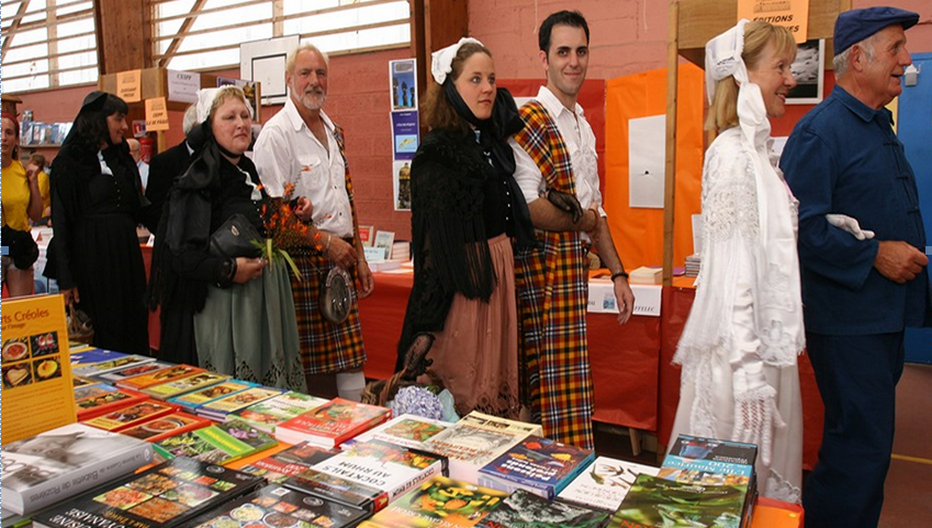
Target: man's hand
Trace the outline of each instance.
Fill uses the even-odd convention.
[[[311,220],[313,212],[313,206],[309,199],[303,196],[298,198],[294,212],[297,217],[303,222],[307,222]]]
[[[913,246],[903,241],[880,241],[877,255],[875,259],[874,266],[883,276],[899,284],[904,284],[908,281],[912,280],[921,272],[923,267],[928,266],[928,257]]]
[[[619,324],[625,324],[630,318],[633,313],[635,298],[631,289],[627,281],[624,277],[617,277],[613,282],[613,287],[615,296],[619,311],[617,319]]]
[[[582,219],[585,223],[590,217],[592,218],[591,227],[588,223],[584,228],[590,238],[592,245],[596,245],[600,236],[601,228],[601,224],[605,221],[597,209],[594,207],[585,211]]]
[[[331,238],[329,247],[326,251],[326,256],[332,261],[347,271],[351,270],[352,266],[356,265],[358,256],[354,247],[350,244],[338,237],[327,235]]]
[[[75,303],[80,303],[80,297],[79,292],[77,286],[72,288],[60,291],[63,296],[65,304],[68,305]]]
[[[359,259],[357,266],[358,278],[360,285],[359,297],[364,298],[368,297],[374,291],[375,283],[374,277],[365,259]]]

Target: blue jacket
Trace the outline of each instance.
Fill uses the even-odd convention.
[[[780,163],[788,184],[800,202],[799,221],[799,248],[806,331],[832,335],[861,335],[903,331],[904,326],[927,326],[932,324],[932,291],[927,268],[913,281],[900,285],[884,277],[873,268],[879,241],[904,241],[925,252],[926,240],[920,209],[915,176],[905,156],[904,147],[892,130],[892,115],[887,109],[873,110],[836,85],[831,95],[798,122],[787,142]],[[875,232],[875,239],[859,241],[850,234],[830,225],[825,218],[826,213],[841,213],[858,219],[862,228]]]

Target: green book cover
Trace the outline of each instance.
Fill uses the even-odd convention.
[[[719,486],[695,484],[685,484],[648,475],[640,474],[608,525],[613,528],[646,528],[676,526],[687,526],[691,528],[740,528],[742,520],[742,513],[747,495],[747,486]]]

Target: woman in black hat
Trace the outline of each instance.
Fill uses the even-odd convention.
[[[94,330],[93,345],[126,353],[148,353],[147,314],[144,297],[146,282],[144,266],[135,227],[145,222],[144,215],[147,211],[136,166],[125,142],[127,104],[120,98],[106,92],[94,91],[86,97],[70,131],[54,161],[51,180],[52,204],[54,266],[58,283],[67,303],[77,303],[92,319]]]

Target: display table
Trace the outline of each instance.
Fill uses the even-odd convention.
[[[676,347],[695,295],[692,278],[677,277],[672,287],[662,289],[661,317],[633,316],[627,324],[619,327],[613,314],[589,313],[587,317],[589,344],[595,394],[595,421],[656,433],[660,445],[665,445],[671,432],[679,396],[680,368],[671,363]],[[374,294],[360,302],[360,318],[368,359],[364,370],[368,379],[385,379],[393,373],[396,356],[396,348],[413,279],[411,273],[375,272],[376,286]],[[808,359],[804,354],[799,361],[804,417],[804,467],[811,469],[815,462],[821,440],[823,408]]]

